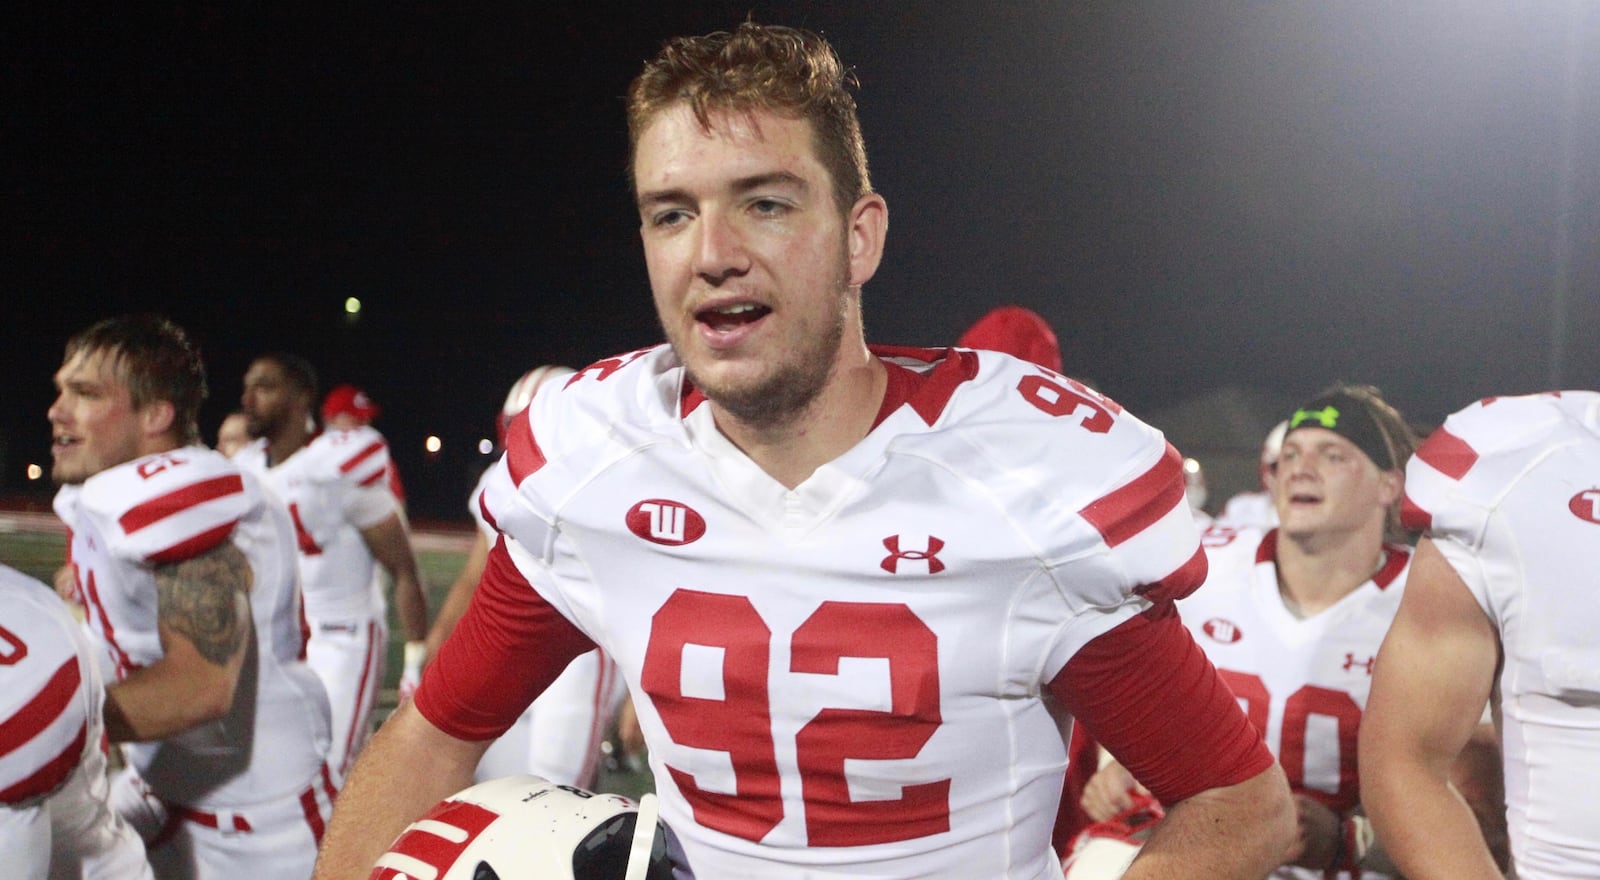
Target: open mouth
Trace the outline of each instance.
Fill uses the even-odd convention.
[[[751,303],[740,303],[720,307],[704,309],[696,313],[695,317],[698,322],[719,333],[727,332],[756,322],[772,311],[768,307]]]

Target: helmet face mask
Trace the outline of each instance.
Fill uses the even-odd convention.
[[[447,798],[405,829],[375,865],[368,880],[400,880],[404,878],[435,878],[442,880],[672,880],[666,829],[655,820],[654,795],[646,795],[643,809],[624,797],[555,784],[535,776],[516,776],[482,782]],[[642,812],[654,830],[635,846],[635,829]],[[630,873],[630,859],[635,848],[640,852]]]

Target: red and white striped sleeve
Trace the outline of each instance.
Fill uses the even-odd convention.
[[[92,701],[85,696],[84,667],[73,632],[76,625],[63,604],[46,586],[0,565],[0,803],[20,806],[45,796],[59,788],[78,765],[90,739]]]
[[[239,470],[225,457],[197,446],[143,458],[130,467],[104,472],[108,480],[86,482],[81,502],[84,510],[104,521],[112,555],[149,564],[171,564],[210,550],[228,538],[239,521],[253,511],[262,500],[247,489]]]

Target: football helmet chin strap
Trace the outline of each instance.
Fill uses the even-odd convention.
[[[644,880],[649,869],[659,811],[659,805],[655,793],[646,792],[640,798],[628,861],[628,866],[624,880]]]

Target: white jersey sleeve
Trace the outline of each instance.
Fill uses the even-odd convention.
[[[387,441],[374,428],[364,426],[347,430],[323,432],[303,450],[312,460],[310,465],[312,478],[320,482],[337,485],[341,488],[336,494],[345,519],[359,529],[366,529],[381,522],[398,511],[398,504],[387,482],[391,464]]]
[[[87,638],[64,604],[45,585],[0,564],[0,862],[7,876],[30,880],[67,876],[89,880],[139,880],[151,875],[136,833],[113,812],[108,802],[102,720],[103,689]]]
[[[91,712],[99,706],[91,690],[97,679],[85,677],[92,671],[80,660],[78,627],[59,600],[40,583],[0,565],[0,709],[0,802],[13,806],[42,798],[60,787],[79,762],[91,728]]]
[[[1407,469],[1407,521],[1427,532],[1497,628],[1504,657],[1499,683],[1508,827],[1519,876],[1593,876],[1600,872],[1600,763],[1593,757],[1600,752],[1600,591],[1600,392],[1562,392],[1482,401],[1451,416],[1420,448]]]

